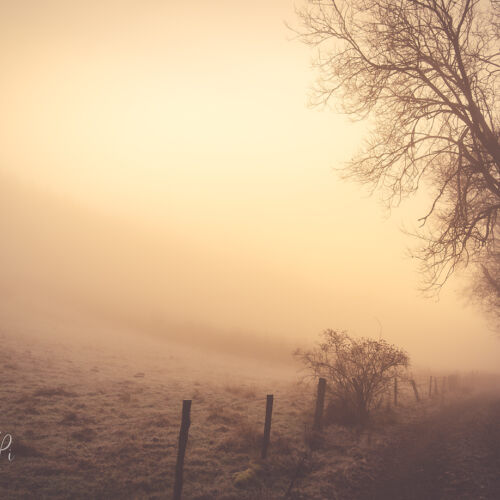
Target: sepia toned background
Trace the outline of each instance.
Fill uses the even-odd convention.
[[[418,292],[418,267],[406,252],[414,242],[400,231],[417,227],[426,199],[413,199],[388,215],[378,198],[340,179],[337,171],[362,142],[368,124],[354,123],[331,111],[307,107],[307,92],[314,80],[309,49],[301,45],[284,23],[295,24],[294,3],[287,0],[263,1],[86,1],[1,1],[0,46],[0,318],[4,327],[29,328],[43,335],[57,328],[63,336],[85,335],[87,322],[96,320],[143,335],[187,340],[191,343],[258,355],[264,353],[287,357],[295,346],[312,342],[325,327],[345,329],[356,335],[384,337],[408,350],[416,366],[444,368],[494,369],[500,348],[487,322],[464,299],[465,280],[454,279],[437,300],[425,298]]]

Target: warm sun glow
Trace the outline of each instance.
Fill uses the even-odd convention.
[[[117,310],[124,301],[140,320],[151,316],[166,322],[195,324],[208,335],[216,330],[306,342],[328,325],[348,329],[360,335],[378,335],[381,323],[385,336],[411,349],[416,363],[476,366],[495,365],[498,350],[481,318],[447,290],[438,304],[419,296],[415,262],[406,256],[405,247],[414,243],[399,232],[402,226],[415,227],[419,203],[409,203],[388,218],[375,197],[370,197],[357,186],[340,180],[335,171],[360,146],[366,128],[330,111],[307,108],[307,93],[312,81],[308,51],[296,41],[284,22],[294,22],[293,3],[284,0],[269,7],[268,2],[184,2],[55,2],[20,1],[4,5],[0,32],[2,51],[0,150],[2,168],[3,238],[8,243],[1,260],[2,273],[8,276],[15,260],[31,294],[35,279],[38,287],[65,288],[83,301],[100,302]]]
[[[381,323],[384,335],[411,350],[416,363],[494,367],[499,349],[476,311],[465,308],[450,286],[437,304],[418,295],[417,264],[406,256],[405,247],[415,243],[400,233],[400,227],[415,227],[420,204],[410,202],[388,217],[376,199],[355,185],[340,180],[335,170],[360,146],[366,128],[328,110],[307,108],[307,93],[312,81],[308,50],[294,40],[284,21],[294,22],[293,4],[284,0],[269,6],[269,2],[158,2],[45,2],[23,1],[4,4],[0,27],[2,76],[1,87],[0,151],[2,170],[2,228],[5,242],[1,264],[6,280],[14,262],[26,283],[21,296],[47,286],[67,290],[83,301],[97,302],[116,311],[125,300],[128,314],[170,322],[196,324],[201,330],[239,332],[275,339],[306,342],[327,326],[343,327],[360,335],[378,335]]]

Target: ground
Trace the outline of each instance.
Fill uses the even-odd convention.
[[[334,498],[368,500],[396,499],[401,500],[421,500],[500,499],[500,396],[496,394],[481,394],[445,406],[438,412],[417,422],[401,426],[388,441],[370,451],[360,469],[351,471],[351,478],[347,481],[341,481],[334,473],[329,481],[323,480],[325,498]]]
[[[388,406],[389,396],[374,426],[366,431],[327,425],[312,452],[309,448],[315,386],[299,383],[294,367],[277,367],[266,361],[224,357],[214,352],[198,352],[162,341],[144,337],[138,342],[134,335],[84,335],[78,340],[61,335],[51,336],[0,329],[0,437],[11,434],[13,461],[8,460],[7,450],[0,453],[0,498],[5,499],[150,499],[169,498],[172,492],[182,400],[192,399],[191,425],[185,464],[183,498],[195,500],[306,499],[366,499],[499,498],[500,398],[491,394],[447,393],[445,398],[427,398],[427,375],[418,381],[422,400],[417,403],[409,386],[401,390],[399,407]],[[275,395],[269,455],[265,462],[259,459],[267,393]]]

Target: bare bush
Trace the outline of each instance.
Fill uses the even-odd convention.
[[[351,423],[362,424],[366,423],[372,410],[391,386],[395,377],[401,377],[404,370],[409,364],[409,357],[404,351],[384,340],[376,340],[365,338],[356,339],[343,332],[327,329],[322,333],[322,341],[314,348],[310,350],[296,350],[294,355],[303,362],[306,368],[313,377],[324,377],[328,382],[328,388],[332,398],[331,406],[343,414],[343,423]]]

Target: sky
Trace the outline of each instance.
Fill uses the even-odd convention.
[[[165,325],[193,324],[207,337],[221,331],[292,345],[313,342],[324,328],[344,329],[361,336],[382,336],[408,350],[416,365],[494,369],[499,362],[500,344],[478,311],[466,306],[460,280],[452,281],[437,300],[421,297],[416,262],[407,256],[407,248],[415,243],[401,232],[401,227],[413,228],[424,211],[423,199],[411,200],[388,215],[377,198],[358,185],[341,180],[336,170],[360,147],[368,126],[353,122],[329,109],[309,108],[308,93],[315,80],[310,49],[297,41],[284,23],[297,24],[293,2],[286,0],[261,1],[89,0],[83,2],[24,0],[0,1],[0,159],[2,248],[0,266],[4,294],[44,298],[65,296],[144,320],[148,318]]]

